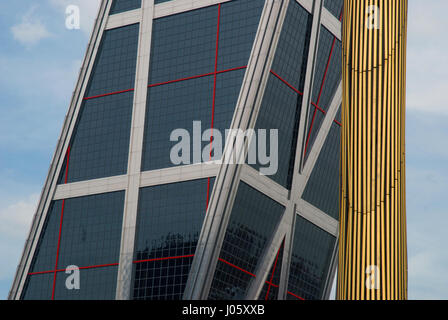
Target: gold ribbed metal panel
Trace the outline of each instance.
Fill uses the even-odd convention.
[[[406,60],[407,0],[344,0],[343,46],[343,90],[341,156],[341,198],[339,260],[337,294],[337,299],[359,299],[363,300],[386,299],[407,299],[407,260],[405,182],[405,98]],[[371,18],[376,11],[376,28]]]

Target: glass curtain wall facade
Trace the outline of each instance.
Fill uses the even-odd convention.
[[[9,297],[13,299],[219,299],[302,300],[327,298],[333,281],[338,234],[341,78],[341,40],[342,0],[234,0],[230,1],[170,0],[102,0],[80,75]],[[210,160],[218,160],[216,132],[231,129],[278,129],[278,171],[268,177],[259,173],[263,163],[237,163],[235,174],[223,169],[225,165]],[[193,138],[188,143],[191,151],[182,164],[172,163],[171,150],[176,143],[170,136],[175,129],[182,129]],[[197,142],[194,138],[197,123],[214,136]],[[215,230],[221,237],[208,237]],[[222,148],[231,142],[223,139]],[[243,126],[243,118],[251,119]],[[207,155],[198,158],[197,152]]]

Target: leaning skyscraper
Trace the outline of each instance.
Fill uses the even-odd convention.
[[[323,299],[329,296],[337,263],[339,200],[341,74],[341,42],[342,0],[102,0],[79,77],[10,293],[9,299]],[[277,156],[276,170],[271,174],[261,174],[266,163],[260,159],[238,163],[217,160],[217,133],[226,129],[255,130],[276,130],[278,137],[276,144]],[[179,129],[191,134],[191,153],[182,154],[190,163],[172,162],[173,132]],[[197,124],[212,131],[207,139],[195,139]],[[228,137],[222,144],[224,158],[234,141]],[[70,286],[67,280],[76,272],[79,277],[78,285]],[[207,150],[211,158],[195,157],[196,151]]]

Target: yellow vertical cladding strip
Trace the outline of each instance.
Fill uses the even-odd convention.
[[[341,151],[341,166],[339,261],[337,293],[337,299],[407,299],[407,255],[406,232],[405,161],[405,110],[406,80],[407,0],[398,1],[392,0],[344,0],[343,44],[342,65],[343,89]]]

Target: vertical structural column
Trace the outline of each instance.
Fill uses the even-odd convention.
[[[406,67],[407,0],[400,1],[390,0],[344,0],[343,44],[343,86],[341,164],[341,200],[340,225],[339,261],[337,295],[338,299],[407,299],[407,262],[405,184],[405,89]]]
[[[130,145],[129,149],[128,168],[128,185],[126,191],[121,242],[117,283],[116,300],[131,300],[132,274],[138,204],[141,170],[141,163],[143,147],[146,106],[150,58],[150,51],[152,35],[152,28],[154,13],[154,0],[144,0],[142,3],[142,15],[140,23],[140,27],[135,88]]]

